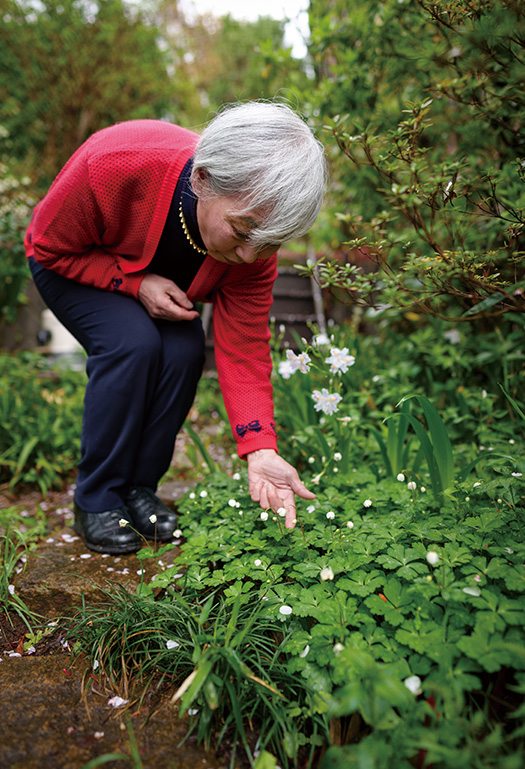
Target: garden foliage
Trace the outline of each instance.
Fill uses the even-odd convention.
[[[331,256],[327,244],[339,251],[339,259],[325,259],[317,270],[321,284],[336,290],[339,297],[369,306],[392,305],[416,313],[469,320],[525,311],[523,261],[524,189],[524,84],[525,10],[518,0],[458,0],[436,3],[414,0],[351,1],[314,0],[310,3],[311,51],[317,75],[312,99],[339,152],[332,149],[333,180],[329,214],[320,233],[319,249]]]
[[[275,390],[283,453],[302,468],[302,477],[317,494],[315,501],[299,503],[297,528],[287,532],[281,515],[256,509],[249,496],[245,472],[214,472],[179,502],[181,551],[173,566],[165,567],[162,553],[146,547],[138,557],[159,559],[158,574],[134,596],[120,593],[105,608],[84,610],[72,633],[116,685],[123,670],[143,675],[159,671],[166,683],[173,676],[174,697],[191,716],[197,737],[215,746],[227,739],[239,742],[254,765],[271,755],[280,766],[365,767],[396,769],[416,767],[520,767],[524,754],[522,697],[525,691],[523,529],[525,419],[516,399],[511,404],[497,383],[503,380],[510,393],[521,389],[521,356],[496,366],[489,352],[498,335],[491,335],[470,354],[472,376],[468,386],[462,384],[466,352],[474,342],[462,329],[459,337],[441,338],[442,324],[433,322],[407,340],[384,328],[382,337],[354,337],[349,329],[333,329],[332,339],[317,334],[313,344],[297,352],[276,349]],[[432,366],[420,350],[432,351]]]
[[[17,355],[0,355],[0,378],[3,384],[0,393],[0,483],[6,483],[12,489],[19,485],[28,484],[38,487],[45,496],[49,489],[62,486],[79,461],[83,395],[85,375],[78,372],[53,368],[42,355],[26,353]]]
[[[3,162],[30,177],[35,189],[45,190],[70,156],[91,133],[118,121],[127,119],[161,117],[169,105],[183,100],[184,83],[170,81],[167,71],[167,59],[157,43],[158,30],[148,20],[144,12],[119,0],[102,0],[89,4],[71,0],[49,0],[36,4],[19,0],[2,0],[0,16],[0,60],[4,76],[0,85],[0,156]]]

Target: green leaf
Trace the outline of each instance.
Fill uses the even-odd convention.
[[[260,752],[256,759],[255,758],[254,769],[276,769],[277,763],[277,758],[265,750]]]
[[[498,292],[488,297],[477,303],[462,315],[464,318],[481,313],[483,314],[485,312],[501,302],[504,301],[504,296]]]

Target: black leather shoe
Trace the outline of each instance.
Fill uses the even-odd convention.
[[[80,535],[88,548],[97,552],[113,554],[119,554],[135,552],[144,544],[140,536],[128,526],[123,526],[119,522],[124,520],[132,524],[129,511],[124,507],[100,513],[89,513],[83,510],[75,502],[74,509],[75,518],[73,527]]]
[[[177,515],[164,504],[154,493],[151,488],[140,486],[130,487],[125,503],[130,514],[134,528],[147,539],[164,541],[171,539],[177,523]]]

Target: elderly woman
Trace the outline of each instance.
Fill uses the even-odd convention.
[[[93,134],[71,157],[35,210],[25,241],[32,275],[45,302],[84,347],[88,357],[80,459],[75,494],[75,527],[88,547],[97,552],[120,553],[137,551],[143,538],[170,539],[177,517],[155,494],[159,481],[170,465],[176,438],[194,398],[204,359],[204,337],[195,302],[212,302],[215,352],[219,380],[240,457],[247,460],[250,495],[264,508],[286,508],[286,526],[295,526],[295,493],[306,500],[315,497],[301,482],[295,469],[278,455],[273,412],[268,321],[279,244],[307,232],[317,216],[323,197],[325,166],[322,148],[304,122],[284,104],[252,102],[224,109],[205,129],[201,136],[167,122],[152,120],[127,121]]]

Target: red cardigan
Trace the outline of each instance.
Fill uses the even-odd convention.
[[[139,120],[121,123],[93,134],[74,154],[56,178],[45,198],[37,205],[25,239],[26,253],[45,267],[76,281],[108,290],[117,290],[137,298],[140,284],[154,255],[162,232],[179,175],[194,151],[198,136],[192,132],[163,121]],[[261,448],[276,448],[272,394],[268,320],[277,260],[276,256],[250,264],[228,266],[207,256],[187,292],[190,301],[213,301],[213,325],[216,363],[221,388],[240,456]]]

